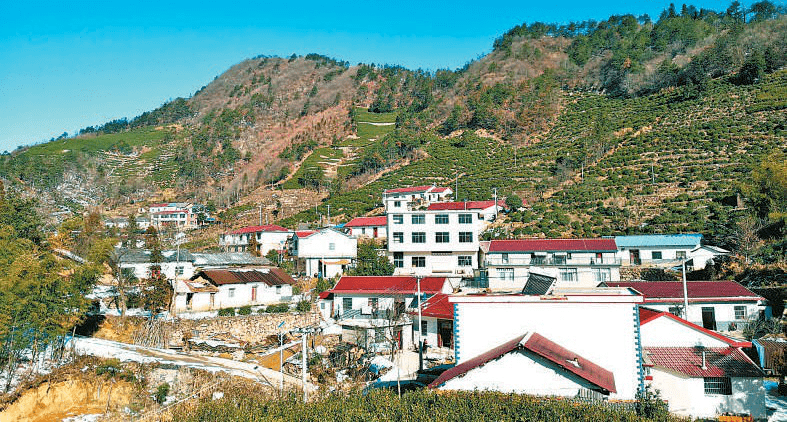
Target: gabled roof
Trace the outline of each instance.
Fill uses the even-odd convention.
[[[489,253],[500,252],[520,252],[524,253],[529,252],[615,252],[617,249],[615,239],[607,238],[596,238],[592,239],[532,239],[510,240],[491,240],[489,246]]]
[[[387,216],[376,216],[374,217],[357,217],[352,220],[344,225],[344,227],[359,227],[382,226],[387,226]]]
[[[320,234],[332,232],[332,233],[343,236],[343,237],[350,238],[350,236],[344,233],[333,228],[323,228],[318,230],[303,230],[295,231],[295,235],[299,238],[306,238],[312,236],[316,234]]]
[[[454,306],[448,299],[450,295],[439,293],[430,297],[423,303],[421,312],[424,317],[432,317],[442,319],[453,320]],[[417,314],[417,310],[413,312]]]
[[[691,252],[695,252],[701,249],[705,249],[717,254],[722,254],[720,255],[728,254],[731,252],[727,250],[716,246],[708,245],[700,245],[689,251]]]
[[[320,293],[319,292],[318,298],[321,300],[332,300],[333,298],[333,293],[330,291],[324,291]]]
[[[298,230],[300,231],[295,231],[295,235],[299,238],[305,238],[310,236],[316,233],[318,233],[318,231],[312,230]]]
[[[618,246],[627,248],[636,247],[665,247],[670,246],[681,247],[693,247],[701,243],[703,236],[702,234],[654,234],[650,235],[638,235],[614,236]]]
[[[450,188],[446,187],[435,187],[429,191],[431,192],[429,193],[442,193],[451,190]]]
[[[529,351],[568,371],[592,384],[610,392],[616,392],[614,377],[613,373],[536,333],[526,334],[515,338],[484,353],[443,372],[436,380],[429,384],[429,388],[437,388],[452,379],[464,375],[473,369],[480,367],[509,353],[521,349]]]
[[[761,369],[738,348],[730,347],[643,347],[643,355],[644,363],[671,372],[690,377],[765,377]]]
[[[217,285],[256,283],[264,283],[269,286],[273,286],[289,284],[294,284],[293,279],[282,270],[273,266],[272,268],[248,270],[228,270],[224,269],[210,270],[203,270],[191,277],[191,280],[195,280],[201,277]]]
[[[388,189],[384,191],[385,194],[398,193],[412,193],[425,192],[429,190],[429,189],[433,187],[432,185],[425,185],[421,186],[408,187],[400,188]]]
[[[726,343],[733,347],[751,347],[751,342],[743,341],[738,341],[690,322],[668,312],[664,312],[641,306],[640,305],[639,310],[640,326],[644,325],[659,318],[667,318],[677,322],[689,328],[709,336]]]
[[[757,301],[764,299],[734,281],[687,281],[687,293],[689,302],[728,301]],[[683,302],[683,287],[682,282],[662,281],[655,282],[645,281],[636,281],[634,282],[606,282],[605,285],[611,287],[623,287],[632,288],[642,293],[645,298],[645,302]]]
[[[343,276],[331,291],[336,294],[417,294],[417,282],[416,277],[408,276]],[[441,293],[446,282],[446,278],[442,277],[426,277],[421,279],[420,288],[422,293],[431,294]]]
[[[445,202],[433,203],[428,206],[427,209],[432,211],[439,210],[483,210],[495,206],[495,200],[489,200],[487,201],[477,201],[455,202]],[[501,200],[498,200],[498,206],[505,208],[505,202]]]
[[[150,263],[150,260],[152,251],[145,249],[132,249],[120,248],[113,251],[114,256],[117,257],[120,262],[126,264],[136,263],[140,264],[145,263]],[[195,259],[191,253],[184,249],[172,250],[161,251],[162,258],[161,263],[177,262],[193,262]]]
[[[241,234],[263,232],[291,232],[291,230],[277,225],[270,224],[268,225],[248,226],[232,231],[231,234]]]
[[[194,261],[194,265],[202,267],[208,266],[217,267],[236,266],[251,265],[253,266],[268,265],[272,264],[266,257],[259,257],[247,252],[220,252],[218,253],[193,253]]]

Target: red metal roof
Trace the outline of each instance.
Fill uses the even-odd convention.
[[[662,312],[644,307],[639,307],[640,325],[644,325],[659,318],[663,317],[671,319],[688,327],[724,342],[734,347],[750,347],[752,346],[751,342],[745,341],[739,341],[728,337],[690,322],[668,312]]]
[[[741,301],[758,301],[764,299],[736,282],[732,281],[687,281],[687,294],[690,302],[718,300],[727,301],[734,299]],[[683,287],[682,282],[662,281],[655,282],[641,281],[639,282],[605,282],[608,287],[625,287],[632,288],[642,293],[645,298],[645,302],[683,302]]]
[[[314,230],[302,230],[300,231],[295,231],[295,235],[300,238],[306,238],[318,232]]]
[[[358,227],[381,226],[387,226],[387,216],[375,216],[373,217],[357,217],[352,220],[344,225],[345,228],[350,227]]]
[[[682,375],[690,377],[764,377],[765,375],[756,364],[743,353],[739,348],[733,347],[653,347],[643,347],[643,357],[646,365],[649,365]],[[703,352],[705,356],[705,366],[703,369]]]
[[[204,270],[192,276],[192,280],[202,277],[212,282],[217,285],[236,284],[241,284],[259,282],[272,286],[288,284],[294,284],[294,280],[280,268],[273,267],[266,270],[268,271],[260,270],[226,270],[222,269],[216,270]]]
[[[450,295],[439,293],[430,297],[423,303],[421,312],[423,316],[449,320],[453,320],[454,308],[452,303],[450,303],[448,299]],[[413,312],[417,314],[417,311]]]
[[[263,232],[288,232],[291,231],[283,227],[276,225],[270,224],[268,225],[248,226],[236,230],[230,233],[233,234],[241,234]]]
[[[332,295],[334,294],[330,291],[322,291],[318,296],[319,299],[323,300],[330,299],[328,298],[332,299]]]
[[[173,214],[184,213],[188,213],[188,211],[183,209],[176,209],[178,210],[174,210],[162,211],[154,213],[155,215],[166,214]]]
[[[406,193],[425,192],[433,187],[430,185],[426,185],[422,186],[418,186],[400,188],[388,189],[383,192],[387,194],[392,193]]]
[[[464,375],[468,372],[517,349],[522,348],[530,351],[589,382],[610,392],[616,392],[614,377],[613,373],[536,333],[532,333],[528,339],[522,343],[527,334],[520,336],[469,360],[446,371],[430,384],[429,388],[436,388],[453,378]]]
[[[581,239],[532,239],[510,240],[491,240],[489,246],[489,252],[550,252],[555,251],[568,252],[583,251],[614,252],[618,250],[614,239],[610,238]]]
[[[495,202],[494,200],[489,200],[487,201],[478,201],[456,202],[447,202],[433,203],[428,206],[426,210],[482,210],[494,206]],[[501,200],[498,200],[498,205],[505,208],[505,202]]]
[[[332,290],[333,294],[413,294],[417,293],[417,281],[415,277],[409,276],[343,276]],[[421,280],[420,287],[422,293],[432,294],[441,293],[446,282],[446,278],[442,277],[426,277]]]
[[[451,188],[445,187],[435,187],[429,192],[434,193],[442,193],[450,189]]]

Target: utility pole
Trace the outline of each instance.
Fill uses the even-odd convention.
[[[422,323],[422,319],[421,292],[420,283],[422,276],[416,276],[417,283],[418,317],[418,337],[419,341],[418,345],[419,355],[419,371],[423,371],[423,340]]]
[[[307,382],[307,359],[306,355],[307,339],[307,333],[304,331],[302,335],[302,379],[303,391],[304,403],[306,403],[308,399]]]
[[[327,204],[327,225],[329,226],[331,225],[330,212],[330,206],[331,205]]]
[[[457,201],[459,200],[458,189],[458,181],[459,177],[458,174],[458,170],[456,170],[455,173],[456,178],[455,183],[455,201]]]
[[[684,299],[684,316],[683,314],[684,319],[688,320],[688,297],[687,292],[686,269],[686,259],[683,259],[682,264],[682,279]]]
[[[284,382],[283,365],[283,339],[284,333],[280,332],[279,334],[280,346],[280,391],[283,395]],[[279,330],[284,324],[284,321],[282,321],[278,326]]]
[[[497,187],[493,188],[494,194],[494,202],[495,216],[495,220],[497,220],[498,214],[498,208],[497,191]]]
[[[259,223],[258,223],[261,227],[262,223],[262,205],[260,202],[259,207]]]

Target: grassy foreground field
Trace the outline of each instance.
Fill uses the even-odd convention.
[[[680,420],[671,418],[665,411],[649,407],[651,418],[639,416],[634,412],[616,409],[609,406],[583,404],[562,400],[520,395],[482,392],[437,393],[429,391],[419,391],[407,393],[400,398],[393,393],[384,391],[373,391],[365,395],[359,392],[333,394],[305,404],[295,394],[282,399],[262,399],[246,393],[228,393],[222,400],[207,401],[178,408],[173,415],[173,420],[184,421],[396,421],[559,421],[657,421]]]

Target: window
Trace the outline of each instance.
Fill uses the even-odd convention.
[[[734,311],[735,319],[738,320],[745,320],[747,319],[747,315],[746,308],[745,306],[734,306]]]
[[[347,310],[351,310],[352,308],[352,298],[343,298],[342,301],[342,306],[345,311]]]
[[[229,288],[228,291],[228,296],[229,298],[233,298],[235,295],[235,288]]]
[[[472,265],[472,256],[458,256],[458,266],[463,267],[473,266]]]
[[[393,216],[392,214],[393,223],[396,224],[403,224],[403,216],[400,214],[394,214]]]
[[[329,250],[334,251],[336,247],[335,243],[331,242],[330,244],[329,242]]]
[[[404,267],[404,263],[403,252],[394,252],[393,257],[393,261],[395,269],[396,268],[402,268]]]
[[[498,268],[497,270],[499,279],[502,281],[513,281],[514,277],[514,269],[512,268]]]
[[[184,267],[182,266],[176,266],[175,271],[176,276],[183,275],[184,273]]]
[[[374,297],[372,298],[368,298],[367,305],[372,308],[375,309],[378,307],[378,298]]]
[[[472,214],[459,214],[458,218],[460,224],[471,224],[472,222]]]
[[[686,258],[686,251],[676,251],[676,258],[681,260],[685,260]]]
[[[509,254],[507,253],[503,253],[501,256],[501,262],[505,264],[508,264],[509,262]]]
[[[397,200],[398,201],[394,201],[394,207],[401,207],[401,201]]]
[[[393,235],[393,243],[403,243],[403,232],[394,232]]]
[[[558,255],[556,253],[553,257],[554,264],[559,265],[565,265],[567,260],[566,254],[562,254]]]
[[[276,294],[279,295],[280,295],[282,290],[282,286],[281,285],[277,285],[276,288]]]
[[[731,381],[731,377],[704,377],[704,391],[706,395],[732,395]]]
[[[383,328],[375,328],[374,330],[375,342],[377,343],[381,343],[385,341],[385,332]]]
[[[660,251],[652,251],[652,259],[654,260],[658,260],[662,259],[662,252]]]
[[[435,216],[435,224],[448,224],[449,222],[449,218],[448,214],[438,214],[436,215]]]
[[[669,313],[679,317],[682,317],[682,308],[679,306],[672,306],[670,307],[669,308]]]
[[[577,280],[577,269],[575,268],[560,268],[559,270],[560,274],[560,278],[562,281],[569,282],[576,282]]]
[[[595,255],[595,264],[599,264],[603,263],[603,253],[599,252],[598,251]]]
[[[531,265],[543,265],[545,262],[545,257],[546,256],[542,255],[531,254]]]
[[[419,224],[417,225],[425,224],[425,215],[421,214],[414,214],[412,215],[411,216],[411,223],[414,224]]]
[[[472,243],[473,241],[473,233],[471,232],[459,232],[459,242],[462,243]]]
[[[425,232],[415,232],[411,233],[412,243],[425,243],[426,239]]]
[[[594,277],[595,282],[599,283],[602,282],[606,282],[611,280],[611,269],[607,268],[595,268],[597,269],[593,269]]]
[[[366,234],[366,230],[365,228],[361,228],[361,234]]]
[[[412,267],[417,268],[422,268],[426,266],[425,263],[425,257],[412,257],[411,260]]]
[[[428,331],[428,321],[422,320],[421,323],[421,334],[422,336],[426,336]]]
[[[449,243],[449,233],[447,232],[436,232],[435,235],[435,242],[438,243]]]

